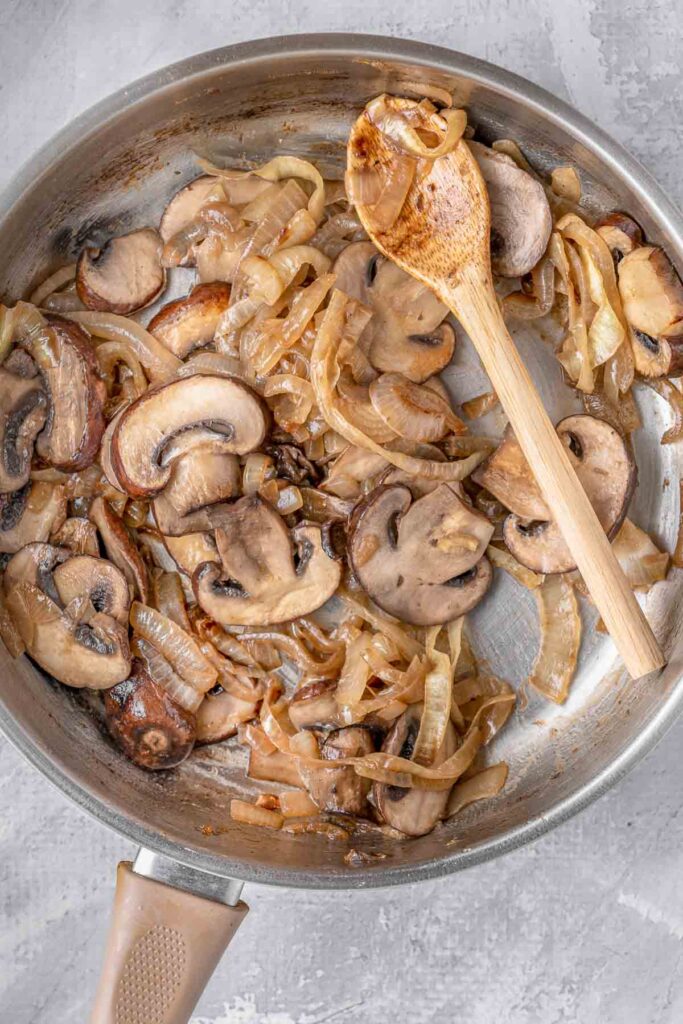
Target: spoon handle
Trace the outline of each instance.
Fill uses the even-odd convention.
[[[454,286],[443,284],[439,289],[440,298],[449,306],[470,336],[548,505],[559,527],[596,606],[631,676],[636,679],[663,666],[665,660],[647,621],[627,581],[593,508],[574,471],[565,449],[547,414],[536,389],[505,325],[490,279],[483,269],[472,265],[462,268]]]

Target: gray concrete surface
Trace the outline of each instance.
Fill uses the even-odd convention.
[[[683,1021],[683,942],[681,722],[647,761],[593,808],[532,847],[457,877],[408,889],[354,895],[292,893],[248,887],[252,913],[200,1002],[193,1024],[386,1024],[466,1021],[471,1024],[670,1024]],[[140,75],[184,56],[232,41],[294,31],[357,30],[434,41],[494,61],[551,89],[617,136],[646,164],[679,202],[683,200],[679,148],[683,122],[683,91],[680,86],[682,8],[672,0],[533,0],[345,0],[281,0],[168,0],[164,4],[137,0],[0,0],[0,187],[37,146],[87,106]],[[20,759],[8,745],[0,741],[0,1021],[4,1024],[84,1024],[97,977],[109,910],[116,860],[134,853],[129,845],[83,816]]]

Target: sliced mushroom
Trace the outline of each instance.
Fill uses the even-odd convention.
[[[381,608],[405,622],[417,625],[429,625],[446,622],[465,614],[483,597],[491,581],[491,567],[483,556],[494,529],[485,517],[467,506],[460,498],[455,488],[446,483],[414,502],[409,487],[398,484],[377,488],[354,510],[349,529],[348,550],[352,568],[362,587]]]
[[[263,451],[273,459],[277,476],[288,480],[298,486],[303,484],[314,485],[318,482],[320,475],[317,469],[300,448],[293,444],[285,443],[272,443],[264,446]]]
[[[602,219],[595,225],[595,229],[607,244],[617,265],[622,258],[644,243],[643,234],[638,224],[627,215],[621,212],[615,211]]]
[[[418,282],[380,255],[371,242],[356,242],[346,247],[335,261],[336,287],[370,308],[374,312],[359,342],[375,368],[383,372],[398,372],[417,384],[445,368],[451,360],[455,343],[455,335],[451,325],[442,323],[448,311],[427,287]]]
[[[148,603],[149,583],[147,568],[124,522],[113,510],[108,502],[101,496],[92,501],[89,512],[90,519],[96,525],[102,539],[108,557],[122,572],[135,593],[143,603]]]
[[[182,360],[194,349],[208,344],[213,340],[216,328],[221,315],[228,306],[230,297],[230,287],[221,281],[212,283],[197,285],[187,296],[169,303],[162,308],[149,323],[148,329],[161,343]]]
[[[208,692],[197,711],[197,745],[218,743],[236,734],[239,724],[252,720],[257,715],[258,703],[244,700],[224,690],[217,693]]]
[[[40,378],[23,378],[7,371],[4,367],[0,367],[0,491],[8,493],[19,490],[25,486],[29,478],[35,439],[44,426],[48,411],[47,398]]]
[[[521,277],[530,272],[542,257],[548,244],[552,228],[552,216],[546,195],[542,184],[518,166],[513,158],[470,140],[468,144],[477,162],[488,191],[491,211],[491,262],[494,273],[503,277]]]
[[[49,316],[47,329],[22,340],[34,359],[49,394],[49,414],[44,428],[37,438],[36,451],[46,463],[66,471],[74,471],[86,468],[95,460],[105,427],[103,407],[106,400],[106,387],[99,375],[98,365],[90,338],[78,324],[55,316]]]
[[[67,548],[75,554],[84,554],[99,557],[99,546],[97,530],[94,524],[88,519],[79,516],[66,519],[62,525],[52,536],[53,543]]]
[[[203,175],[188,183],[175,193],[167,205],[162,216],[159,230],[162,241],[166,244],[176,235],[195,221],[204,205],[209,202],[223,197],[222,189],[219,181],[213,176]],[[193,265],[193,259],[191,255],[181,262],[184,267]]]
[[[550,514],[539,487],[511,427],[507,426],[500,446],[472,473],[472,479],[478,484],[492,494],[507,508],[522,519],[531,520],[547,520]]]
[[[9,611],[29,654],[41,668],[66,685],[77,688],[106,689],[127,678],[130,670],[130,653],[128,644],[127,629],[111,617],[101,613],[94,614],[87,623],[74,620],[53,601],[47,594],[31,583],[20,583],[9,591],[6,602]]]
[[[155,770],[172,768],[184,761],[195,744],[196,729],[195,716],[178,705],[146,671],[141,661],[134,659],[130,677],[111,688],[104,695],[105,722],[112,738],[128,758],[140,767]]]
[[[259,399],[245,384],[227,377],[197,374],[149,390],[123,411],[112,437],[111,453],[114,472],[128,494],[135,497],[153,496],[165,487],[171,477],[171,466],[163,464],[165,451],[179,435],[199,429],[201,436],[195,438],[197,445],[211,439],[220,443],[223,451],[242,454],[252,451],[260,445],[266,433],[267,422],[265,410]]]
[[[618,266],[619,289],[625,315],[633,331],[635,368],[638,373],[647,377],[680,376],[683,372],[683,283],[663,250],[653,246],[642,246],[625,256]]]
[[[47,542],[53,532],[61,527],[66,517],[67,500],[64,486],[45,482],[36,481],[25,485],[21,490],[5,494],[0,494],[0,552],[13,553],[31,542]]]
[[[339,716],[340,708],[335,698],[336,680],[316,680],[302,686],[294,693],[289,703],[288,708],[290,720],[297,730],[312,729],[324,729],[340,725],[341,721]]]
[[[154,516],[160,532],[167,536],[178,536],[191,532],[210,531],[214,526],[210,506],[235,498],[241,493],[242,472],[236,455],[199,447],[191,450],[174,461],[170,481],[153,502]]]
[[[123,625],[127,625],[130,605],[130,596],[126,580],[122,572],[113,564],[105,559],[84,555],[75,555],[56,567],[52,574],[55,587],[62,605],[66,607],[77,597],[87,596],[96,611],[112,617]]]
[[[323,811],[343,813],[361,817],[370,817],[370,809],[367,798],[371,787],[371,781],[358,776],[351,766],[330,767],[305,765],[300,765],[300,774],[309,794],[319,809]],[[345,758],[362,756],[374,752],[375,748],[371,730],[364,725],[354,725],[338,729],[330,733],[321,747],[322,760],[333,761]]]
[[[237,502],[223,513],[220,528],[214,532],[222,565],[214,562],[199,566],[192,579],[196,597],[201,607],[218,622],[247,625],[263,625],[287,621],[315,610],[331,597],[340,582],[341,564],[328,554],[320,526],[303,523],[290,532],[277,512],[256,494]]]
[[[70,557],[70,551],[47,543],[33,542],[27,544],[10,558],[3,575],[3,584],[6,595],[20,583],[30,583],[47,594],[54,602],[59,603],[59,596],[55,587],[52,573],[55,567]]]
[[[429,833],[441,818],[448,802],[449,790],[429,790],[417,788],[404,788],[374,782],[372,792],[373,800],[380,815],[387,824],[409,836],[420,836]],[[382,747],[383,752],[411,760],[419,731],[423,708],[422,703],[410,706],[396,721],[387,735]],[[459,744],[455,730],[449,721],[443,743],[433,763],[436,768],[455,752]]]
[[[162,243],[159,235],[154,229],[147,228],[109,239],[101,249],[86,247],[78,259],[76,275],[76,287],[79,298],[88,309],[111,312],[124,315],[148,306],[158,297],[165,287],[165,272],[161,265],[161,255]]]
[[[637,481],[637,468],[629,445],[617,429],[607,422],[588,415],[575,415],[560,421],[555,428],[565,445],[578,477],[608,537],[614,536],[624,520]],[[503,528],[503,537],[508,548],[519,562],[536,572],[545,574],[572,571],[575,567],[575,563],[555,521],[526,520],[513,514],[506,518]]]
[[[34,361],[31,357],[28,352],[20,348],[14,347],[3,363],[3,369],[16,376],[26,379],[31,379],[37,376],[38,370]]]
[[[192,580],[195,571],[206,562],[216,562],[218,558],[218,550],[212,535],[206,532],[197,532],[175,537],[173,536],[162,537],[164,546],[172,561],[172,566],[178,570],[183,576]]]

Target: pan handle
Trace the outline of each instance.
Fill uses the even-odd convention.
[[[187,1024],[198,1000],[223,953],[249,910],[239,899],[242,884],[182,866],[164,857],[141,850],[133,866],[129,861],[118,865],[115,901],[103,968],[91,1017],[91,1024],[147,1024],[152,1020],[161,1024]]]

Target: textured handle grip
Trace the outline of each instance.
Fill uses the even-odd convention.
[[[233,907],[199,897],[135,874],[130,863],[119,863],[114,909],[102,973],[91,1018],[91,1024],[187,1024],[198,999],[229,942],[249,910],[243,902]]]
[[[470,336],[548,505],[574,558],[598,610],[632,677],[637,678],[662,667],[664,659],[647,621],[634,596],[594,510],[573,469],[566,451],[550,421],[534,385],[504,323],[488,274],[482,274],[482,268],[475,266],[461,268],[457,286],[441,296],[452,308]]]

